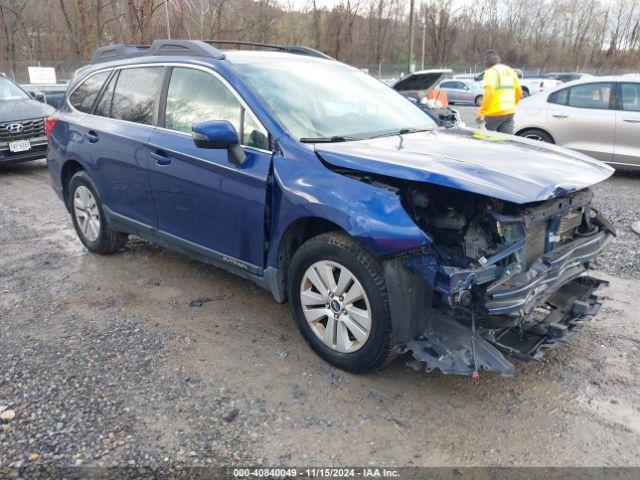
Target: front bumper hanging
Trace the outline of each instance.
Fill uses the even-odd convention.
[[[594,293],[600,286],[606,286],[608,282],[585,275],[568,282],[535,307],[540,317],[535,328],[525,331],[519,326],[493,330],[476,328],[472,317],[470,326],[463,324],[452,315],[448,315],[443,312],[434,312],[425,331],[415,340],[399,344],[397,349],[400,354],[411,352],[415,360],[412,365],[418,368],[424,365],[427,371],[438,369],[447,374],[471,375],[475,372],[493,371],[507,377],[515,376],[515,368],[505,357],[511,357],[526,361],[541,361],[546,351],[564,342],[588,320],[596,314],[602,302],[600,297]]]

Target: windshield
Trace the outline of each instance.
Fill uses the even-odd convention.
[[[283,126],[296,138],[308,141],[323,139],[338,141],[368,138],[379,135],[436,128],[435,122],[419,107],[383,83],[356,69],[337,62],[275,62],[237,65],[238,69],[265,101]]]
[[[21,99],[30,98],[25,92],[12,82],[5,78],[0,76],[0,101],[4,101]]]

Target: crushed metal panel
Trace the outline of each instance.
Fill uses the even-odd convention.
[[[475,371],[495,371],[506,377],[513,377],[516,369],[510,362],[506,360],[502,353],[478,334],[476,331],[475,336],[471,329],[442,314],[434,315],[429,326],[418,339],[399,346],[399,353],[405,353],[411,351],[414,358],[417,362],[423,362],[428,372],[438,368],[445,374],[471,375]]]
[[[476,330],[459,322],[454,318],[441,312],[434,312],[424,333],[415,340],[398,345],[397,349],[400,354],[411,352],[415,360],[409,365],[421,367],[424,363],[427,372],[438,368],[445,374],[471,375],[475,372],[494,371],[505,377],[512,377],[515,373],[515,367],[504,357],[508,356],[525,361],[541,361],[546,351],[562,343],[566,343],[569,337],[596,314],[602,303],[602,298],[593,292],[600,287],[608,285],[606,281],[588,276],[582,276],[569,282],[537,306],[547,312],[537,323],[544,327],[542,331],[538,330],[522,331],[519,326],[497,330],[484,329]]]

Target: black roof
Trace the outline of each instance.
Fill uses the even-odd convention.
[[[258,47],[262,49],[271,50],[334,60],[327,55],[311,48],[300,46],[285,46],[253,42],[220,40],[156,40],[150,45],[138,45],[116,44],[97,48],[92,58],[91,64],[145,56],[166,56],[177,55],[200,56],[218,59],[224,59],[226,54],[213,45],[228,45]]]

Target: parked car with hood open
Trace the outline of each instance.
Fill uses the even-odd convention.
[[[448,106],[446,92],[442,92],[444,95],[439,95],[437,86],[442,79],[447,75],[451,74],[452,71],[448,69],[431,69],[427,70],[422,70],[411,73],[391,84],[392,88],[413,100],[440,122],[444,122],[448,125],[453,125],[461,123],[461,118],[458,112]]]
[[[327,361],[350,372],[364,372],[383,366],[397,354],[410,353],[429,370],[468,375],[491,370],[510,377],[515,369],[506,357],[537,360],[545,349],[565,341],[582,320],[594,314],[601,302],[593,292],[602,282],[588,274],[589,264],[614,236],[614,228],[592,205],[590,186],[611,176],[612,168],[579,153],[527,139],[464,128],[442,128],[411,101],[361,71],[303,47],[258,46],[268,51],[220,50],[221,42],[156,40],[150,47],[115,45],[96,50],[92,63],[77,73],[62,107],[46,122],[50,145],[47,159],[53,187],[66,206],[80,240],[91,252],[108,253],[122,249],[131,233],[231,271],[268,289],[279,302],[290,301],[295,322],[311,348]]]

